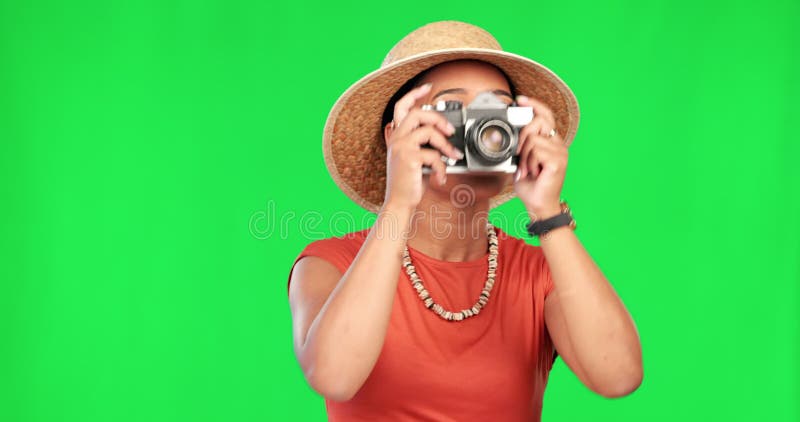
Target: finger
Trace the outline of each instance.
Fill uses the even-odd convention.
[[[518,164],[520,173],[518,178],[522,179],[526,177],[533,169],[529,166],[529,157],[533,148],[533,144],[531,140],[536,134],[532,131],[536,130],[527,125],[519,134],[519,143],[517,147],[517,153],[519,156]]]
[[[405,119],[402,121],[397,129],[397,136],[405,136],[420,126],[427,125],[434,126],[447,136],[451,136],[455,132],[455,128],[453,126],[441,113],[430,110],[423,110],[418,108],[410,111]]]
[[[543,158],[541,162],[543,166],[543,171],[554,173],[564,172],[566,170],[568,159],[568,148],[562,144],[554,142],[553,138],[548,137],[540,139],[539,143],[541,146],[539,147],[543,152],[542,156]]]
[[[526,178],[529,173],[528,158],[532,149],[529,139],[531,136],[529,130],[525,133],[526,128],[523,128],[519,135],[519,143],[517,149],[517,154],[519,155],[518,166],[519,175],[518,178],[522,179]]]
[[[432,84],[428,83],[411,90],[395,103],[394,112],[393,116],[395,124],[399,124],[407,116],[409,112],[414,106],[418,100],[430,92]]]
[[[555,162],[556,159],[552,151],[550,151],[538,144],[536,148],[534,154],[536,162],[534,167],[536,171],[535,177],[539,177],[543,173],[550,170],[555,168],[556,165]]]
[[[539,171],[539,166],[541,163],[540,157],[544,155],[548,156],[552,156],[558,153],[558,146],[554,144],[547,138],[540,135],[532,135],[528,136],[520,154],[519,164],[522,171],[519,178],[523,178],[530,174],[537,178]],[[538,161],[533,159],[538,157]]]
[[[430,126],[424,126],[415,130],[409,135],[409,139],[418,145],[429,144],[438,150],[440,155],[443,154],[458,161],[464,157],[463,153],[450,143],[438,129]]]
[[[530,152],[530,148],[525,147],[521,142],[520,149],[518,153],[519,157],[518,164],[518,175],[515,177],[518,179],[523,179],[528,175],[527,168],[527,157]]]
[[[564,153],[559,145],[553,143],[549,138],[541,136],[533,136],[527,147],[531,150],[528,156],[528,166],[530,173],[537,177],[546,169],[551,169],[555,171],[562,165],[562,154]]]
[[[519,138],[521,141],[518,146],[518,151],[521,151],[522,146],[525,141],[529,136],[534,135],[547,135],[553,127],[551,122],[544,117],[540,116],[535,116],[533,120],[521,130],[519,134]]]
[[[535,179],[539,176],[539,166],[541,162],[541,151],[538,149],[536,145],[532,145],[531,151],[528,155],[528,168],[532,177]]]
[[[516,99],[518,105],[523,106],[528,106],[532,107],[535,115],[543,115],[551,121],[555,123],[554,114],[550,108],[545,103],[533,98],[522,95],[518,95]]]
[[[420,152],[422,159],[422,163],[429,166],[432,171],[432,176],[440,185],[444,185],[446,182],[446,164],[442,161],[440,153],[434,150],[428,149],[422,149]]]
[[[556,142],[552,142],[555,137],[550,137],[545,135],[537,134],[529,135],[526,141],[526,147],[533,145],[535,145],[554,151],[561,149],[561,145]]]
[[[523,148],[523,152],[536,150],[537,149],[541,150],[545,150],[553,154],[559,154],[560,145],[556,144],[552,142],[551,138],[540,135],[533,135],[529,136],[524,147]]]

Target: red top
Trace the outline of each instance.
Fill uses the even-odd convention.
[[[325,399],[329,421],[369,421],[382,420],[405,421],[540,421],[543,393],[556,352],[544,325],[544,299],[553,287],[548,265],[540,248],[508,235],[498,228],[498,264],[495,283],[488,302],[478,315],[459,322],[444,320],[426,307],[413,288],[405,271],[401,269],[389,325],[381,353],[371,373],[361,388],[351,400],[340,402]],[[479,259],[463,262],[440,261],[409,248],[410,255],[417,272],[433,299],[447,310],[460,310],[474,306],[486,280],[488,268],[487,255]],[[345,273],[368,235],[368,229],[342,236],[313,241],[296,257],[317,256],[326,259]]]

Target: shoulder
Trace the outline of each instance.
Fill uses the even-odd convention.
[[[530,244],[527,239],[511,235],[499,228],[496,228],[498,239],[504,250],[505,254],[529,261],[543,258],[543,253],[540,246]]]
[[[309,257],[315,257],[320,258],[335,266],[340,273],[345,273],[358,253],[369,231],[369,229],[357,231],[338,236],[331,237],[314,240],[307,244],[296,257],[289,271],[287,288],[291,283],[292,275],[297,264],[302,258]]]
[[[322,258],[332,263],[343,272],[345,271],[357,254],[365,240],[369,230],[365,229],[348,233],[342,235],[314,240],[308,243],[296,258],[295,262],[306,256],[314,256]]]
[[[351,250],[353,249],[358,250],[364,242],[369,231],[369,229],[356,231],[337,236],[330,237],[314,240],[307,244],[304,250]]]

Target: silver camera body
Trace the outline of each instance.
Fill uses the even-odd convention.
[[[446,163],[446,173],[513,173],[517,170],[518,158],[516,151],[519,141],[518,137],[521,129],[531,122],[534,116],[532,107],[509,106],[494,94],[490,92],[480,93],[466,108],[458,101],[439,101],[436,105],[424,104],[423,110],[433,110],[442,114],[457,129],[447,140],[466,155],[462,160],[449,159]],[[429,172],[430,168],[425,167],[424,172]]]

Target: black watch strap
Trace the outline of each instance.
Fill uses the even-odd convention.
[[[569,225],[574,221],[569,212],[563,212],[555,216],[543,220],[539,220],[531,223],[527,226],[528,233],[532,236],[539,236],[548,232],[549,231],[562,226]]]

